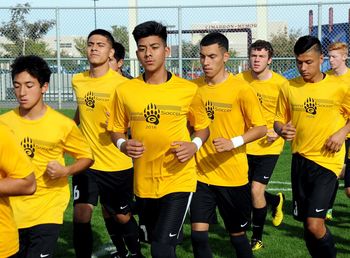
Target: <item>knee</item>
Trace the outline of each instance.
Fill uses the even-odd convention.
[[[127,214],[116,214],[115,217],[117,222],[121,224],[125,224],[129,222],[131,217],[131,214],[129,213]]]
[[[91,221],[93,206],[89,204],[76,204],[74,207],[74,213],[73,218],[74,216],[74,222],[79,223],[87,223]]]
[[[313,220],[308,220],[306,224],[305,229],[309,232],[315,237],[318,238],[322,237],[325,233],[326,229],[324,223],[324,221],[320,219],[319,219],[315,221]]]
[[[350,187],[346,187],[345,189],[345,193],[348,198],[350,198]]]
[[[151,254],[153,258],[175,258],[175,246],[174,246],[168,244],[156,242],[152,242],[151,245]]]
[[[192,229],[191,234],[191,240],[193,244],[197,244],[204,243],[208,242],[208,231],[193,231]]]

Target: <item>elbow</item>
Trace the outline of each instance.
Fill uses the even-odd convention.
[[[26,187],[23,187],[24,192],[21,194],[26,195],[31,195],[35,193],[37,186],[35,176],[33,172],[32,174],[27,177],[26,179],[27,183]]]

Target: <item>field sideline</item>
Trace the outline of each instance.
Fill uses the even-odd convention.
[[[301,223],[293,220],[291,206],[290,165],[291,156],[289,144],[286,144],[284,151],[280,157],[269,186],[269,190],[276,193],[280,191],[284,192],[286,196],[285,209],[285,218],[281,226],[277,228],[272,225],[271,220],[271,213],[269,212],[266,223],[263,241],[265,245],[265,248],[254,253],[254,257],[279,258],[283,257],[288,258],[300,258],[309,257],[308,253],[303,240],[303,231]],[[343,258],[350,257],[350,200],[345,195],[343,189],[343,183],[341,180],[333,212],[334,220],[326,223],[334,236],[338,252],[337,258]],[[235,257],[227,234],[224,228],[221,219],[218,225],[211,226],[210,233],[210,242],[213,252],[214,258],[222,258]],[[72,199],[66,211],[63,225],[57,247],[55,257],[64,258],[74,258],[74,253],[72,239]],[[101,213],[100,207],[96,207],[92,221],[94,236],[94,257],[109,257],[105,249],[111,249],[110,241],[105,228]],[[177,247],[177,257],[182,258],[193,257],[190,239],[190,225],[187,220],[184,226],[184,242]],[[143,244],[143,254],[147,257],[151,257],[150,254],[149,246]],[[62,112],[68,116],[72,117],[75,110],[62,110]],[[0,109],[0,114],[5,112],[5,109]],[[249,238],[252,232],[247,232]]]

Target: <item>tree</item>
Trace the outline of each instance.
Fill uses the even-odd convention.
[[[302,36],[302,32],[301,29],[291,29],[288,34],[286,31],[277,33],[271,35],[271,41],[270,41],[274,49],[274,56],[277,57],[294,57],[294,53],[293,50],[295,43],[300,36]]]
[[[82,57],[87,57],[86,51],[87,43],[86,39],[82,37],[78,37],[80,38],[74,38],[75,47],[78,52],[79,52]]]
[[[1,44],[7,53],[6,55],[10,57],[21,55],[30,54],[35,54],[43,56],[50,56],[52,55],[50,50],[48,50],[48,45],[44,41],[40,40],[55,24],[55,20],[40,20],[33,23],[27,22],[26,17],[30,12],[30,3],[26,3],[23,5],[19,4],[11,9],[11,18],[9,22],[2,22],[2,26],[0,28],[0,34],[8,39],[12,43],[5,43]]]
[[[112,27],[112,34],[115,40],[116,41],[120,43],[125,47],[126,55],[127,56],[128,56],[129,48],[129,37],[127,27],[123,26],[119,26],[115,25],[113,26]]]

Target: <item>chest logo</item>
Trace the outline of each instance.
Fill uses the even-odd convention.
[[[159,124],[160,116],[160,111],[155,104],[151,103],[147,105],[147,106],[144,110],[144,115],[146,122],[157,125]]]
[[[307,113],[314,115],[316,115],[317,111],[317,104],[315,100],[313,98],[309,97],[308,97],[304,103],[304,108]]]
[[[28,157],[33,158],[35,154],[35,149],[33,141],[30,137],[25,137],[21,142],[21,146],[22,146],[24,150]]]
[[[207,115],[209,119],[214,120],[214,106],[212,102],[208,100],[205,104],[205,107]]]
[[[95,106],[96,97],[94,95],[92,91],[91,91],[87,92],[87,93],[84,98],[86,106],[91,107],[89,108],[94,108]]]

